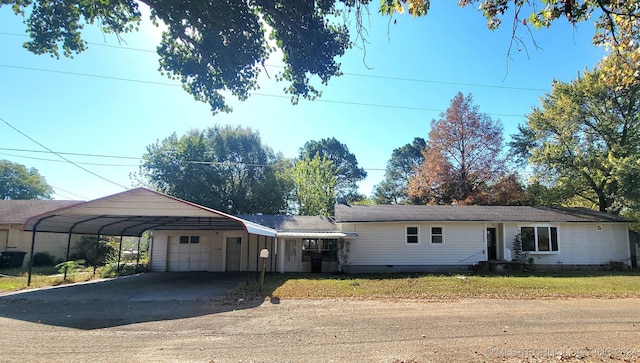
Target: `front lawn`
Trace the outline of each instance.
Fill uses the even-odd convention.
[[[490,276],[468,275],[375,275],[313,275],[309,274],[283,275],[275,274],[267,276],[265,282],[264,295],[284,299],[316,299],[333,298],[356,299],[410,299],[430,301],[455,300],[470,298],[509,299],[558,299],[581,298],[640,298],[640,272],[627,272],[605,273],[596,271],[581,275]],[[244,293],[250,295],[260,295],[258,282],[254,282],[242,288]]]

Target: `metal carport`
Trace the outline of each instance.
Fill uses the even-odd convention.
[[[23,230],[33,232],[29,265],[28,286],[31,281],[32,264],[37,232],[65,233],[69,235],[69,244],[72,234],[123,236],[140,237],[146,230],[243,230],[250,234],[268,237],[276,237],[276,231],[272,229],[234,216],[144,188],[136,188],[117,194],[63,208],[32,217],[24,223]]]

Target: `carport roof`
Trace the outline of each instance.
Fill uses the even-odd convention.
[[[28,219],[22,227],[26,231],[85,234],[95,234],[121,236],[140,236],[144,231],[151,230],[244,230],[253,234],[275,237],[275,230],[240,218],[183,200],[144,188],[137,188],[117,194],[94,200],[77,204],[40,214]]]

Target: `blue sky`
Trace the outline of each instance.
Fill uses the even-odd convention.
[[[570,81],[587,68],[592,68],[603,56],[604,50],[590,45],[594,27],[588,22],[573,28],[562,19],[551,28],[532,32],[539,49],[535,50],[526,33],[521,33],[528,46],[528,52],[513,50],[511,61],[506,59],[510,38],[510,24],[505,23],[499,31],[489,31],[480,13],[471,8],[460,9],[454,2],[433,2],[428,16],[416,19],[407,15],[398,17],[395,25],[371,8],[366,54],[359,48],[351,49],[340,61],[345,75],[322,87],[324,97],[315,101],[302,101],[294,107],[282,90],[285,85],[263,76],[259,92],[244,103],[228,98],[235,112],[212,116],[208,105],[197,102],[176,83],[160,75],[155,50],[160,32],[145,20],[139,33],[123,35],[126,44],[89,26],[83,34],[91,49],[71,59],[54,59],[47,55],[36,56],[21,47],[26,39],[21,18],[15,16],[7,6],[0,8],[0,117],[22,133],[0,122],[0,158],[37,168],[55,189],[55,199],[91,199],[119,192],[132,185],[130,174],[136,172],[146,146],[175,132],[180,135],[193,128],[201,129],[218,124],[243,125],[259,132],[264,143],[287,157],[296,157],[299,149],[306,141],[334,137],[349,147],[370,176],[360,186],[362,193],[369,195],[373,186],[382,180],[385,166],[393,150],[419,137],[427,138],[430,122],[446,109],[457,92],[472,93],[480,110],[503,123],[506,142],[549,87],[553,79]],[[122,158],[64,156],[103,178],[81,169],[52,154],[18,151],[10,149],[47,151],[33,140],[56,152],[118,156]],[[278,70],[279,59],[272,59],[267,69],[272,77]]]

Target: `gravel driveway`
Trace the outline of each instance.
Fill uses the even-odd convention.
[[[142,276],[0,296],[0,361],[66,362],[70,361],[219,362],[404,362],[487,361],[640,361],[640,301],[628,299],[602,300],[468,300],[445,302],[324,300],[314,301],[257,301],[228,306],[219,300],[229,288],[243,281],[242,275],[227,280],[217,274],[147,274]]]

